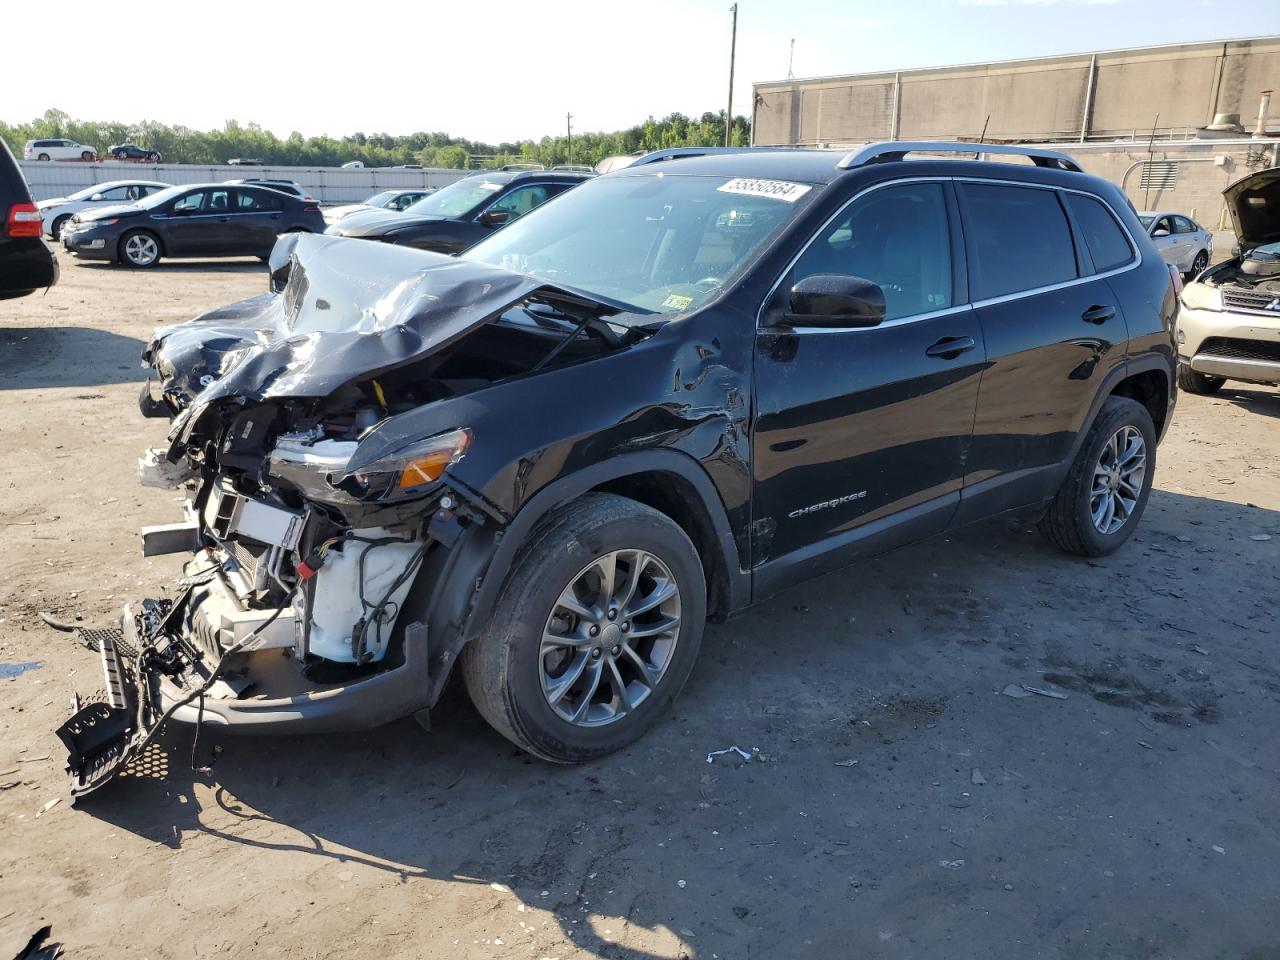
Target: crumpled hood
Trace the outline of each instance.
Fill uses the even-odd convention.
[[[1235,233],[1242,251],[1246,251],[1258,245],[1280,241],[1280,168],[1269,168],[1249,175],[1231,184],[1222,192],[1232,220]]]
[[[221,399],[322,398],[357,377],[374,375],[439,351],[543,285],[537,280],[489,265],[418,250],[328,236],[293,234],[281,236],[270,258],[273,278],[289,271],[283,292],[257,296],[158,331],[143,356],[161,373],[165,390],[190,406],[174,424],[174,436],[202,410]]]
[[[377,208],[366,208],[343,217],[335,227],[344,236],[379,236],[394,232],[396,228],[414,227],[447,219],[437,216],[421,216]]]

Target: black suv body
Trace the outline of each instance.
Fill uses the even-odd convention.
[[[509,171],[504,170],[471,175],[433,193],[401,211],[375,209],[353,212],[325,231],[330,235],[373,240],[455,255],[487,236],[494,230],[519,218],[553,197],[591,178],[592,174],[554,170]]]
[[[200,696],[205,719],[243,730],[363,728],[432,706],[457,663],[474,702],[496,730],[535,755],[561,763],[592,758],[629,744],[661,715],[692,670],[705,618],[722,619],[804,578],[989,517],[1025,513],[1067,552],[1101,556],[1131,535],[1151,489],[1157,445],[1175,405],[1172,278],[1120,191],[1057,154],[1031,151],[1032,165],[910,156],[972,146],[883,143],[852,154],[757,150],[639,165],[594,180],[455,258],[326,237],[283,238],[271,257],[273,292],[158,332],[146,355],[162,385],[143,396],[143,412],[173,418],[168,444],[143,463],[144,482],[189,485],[192,522],[143,534],[148,553],[197,550],[178,598],[125,609],[122,657],[104,642],[108,676],[121,676],[118,703],[97,707],[96,740],[64,727],[80,791],[92,789],[168,715],[194,722]],[[222,674],[236,676],[235,693],[205,694]]]
[[[59,274],[57,259],[42,237],[43,227],[41,213],[34,203],[24,178],[7,144],[0,140],[0,299],[19,297],[56,284]]]

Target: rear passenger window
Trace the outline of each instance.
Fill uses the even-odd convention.
[[[886,304],[886,320],[945,309],[952,305],[952,264],[946,204],[942,186],[936,183],[917,183],[875,190],[856,201],[812,242],[797,263],[791,279],[791,285],[808,276],[820,273],[853,275],[873,281],[883,288]]]
[[[1053,190],[995,185],[960,183],[958,187],[964,199],[964,221],[967,253],[971,272],[972,299],[981,300],[1034,289],[1074,279],[1078,276],[1074,248],[1066,216]]]
[[[1123,231],[1113,216],[1101,202],[1079,194],[1067,193],[1064,197],[1083,236],[1097,272],[1105,272],[1119,267],[1133,260],[1133,251]]]

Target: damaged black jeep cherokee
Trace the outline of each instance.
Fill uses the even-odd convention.
[[[1079,555],[1106,555],[1132,535],[1150,493],[1157,446],[1175,403],[1171,278],[1121,193],[1059,154],[984,146],[985,153],[1023,153],[1033,164],[942,158],[961,144],[877,144],[849,154],[758,150],[635,166],[579,186],[457,257],[330,237],[285,236],[271,257],[271,291],[158,332],[145,355],[161,382],[140,398],[145,413],[172,418],[167,442],[139,462],[143,482],[191,491],[185,522],[143,531],[145,553],[192,553],[174,597],[125,607],[120,631],[99,631],[107,699],[83,706],[63,728],[77,795],[102,785],[169,719],[255,732],[366,728],[432,707],[456,664],[478,709],[506,738],[547,761],[582,762],[626,746],[662,716],[692,671],[706,618],[721,619],[791,584],[867,556],[1001,513],[1033,514],[1056,545]]]

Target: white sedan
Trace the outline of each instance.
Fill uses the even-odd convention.
[[[99,206],[128,205],[171,185],[153,181],[129,180],[103,182],[83,189],[66,197],[59,197],[41,201],[36,205],[42,216],[44,233],[55,241],[59,239],[63,225],[76,213]]]
[[[1171,212],[1142,212],[1137,215],[1165,261],[1174,266],[1182,273],[1191,277],[1197,276],[1206,269],[1212,257],[1212,233],[1187,216]]]

